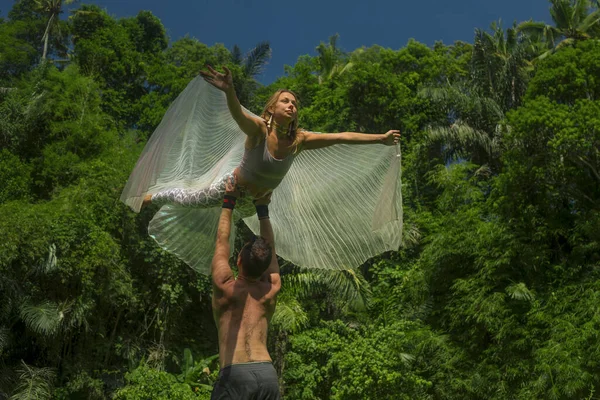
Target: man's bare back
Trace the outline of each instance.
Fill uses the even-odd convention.
[[[221,369],[227,365],[240,363],[260,361],[271,361],[267,348],[267,338],[268,324],[275,310],[276,298],[278,288],[267,281],[247,281],[243,279],[238,279],[226,285],[220,295],[213,295],[213,313],[219,334],[219,356]]]

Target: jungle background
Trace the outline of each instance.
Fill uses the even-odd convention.
[[[207,399],[218,373],[217,336],[210,308],[211,281],[163,251],[146,235],[155,207],[135,215],[118,198],[147,139],[159,123],[169,105],[207,63],[232,69],[240,102],[257,113],[274,90],[285,86],[299,94],[301,127],[321,132],[402,130],[402,181],[405,227],[402,247],[344,271],[305,270],[281,260],[283,287],[269,334],[269,345],[285,399],[599,399],[600,392],[600,12],[596,0],[550,0],[553,25],[530,21],[476,28],[472,43],[426,45],[413,40],[397,50],[373,46],[342,52],[337,46],[337,35],[316,44],[316,56],[302,55],[273,83],[264,87],[255,80],[271,54],[268,41],[249,49],[208,46],[189,36],[170,42],[159,19],[146,10],[131,18],[116,19],[100,7],[78,3],[63,16],[68,0],[18,0],[0,23],[0,399]]]

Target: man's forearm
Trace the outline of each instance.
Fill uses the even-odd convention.
[[[267,205],[256,205],[257,215],[259,219],[260,231],[260,235],[270,244],[272,248],[272,252],[271,261],[268,268],[265,272],[269,277],[273,274],[279,274],[279,267],[276,254],[274,235],[271,223],[269,218]]]
[[[260,235],[270,243],[273,248],[274,246],[274,235],[270,221],[268,218],[259,221],[260,227]]]
[[[274,235],[271,223],[270,224],[268,205],[264,204],[257,204],[256,206],[257,216],[259,220],[260,234],[263,238],[267,240],[274,247]]]
[[[222,241],[229,243],[229,240],[231,231],[232,209],[222,208],[222,209],[218,225],[217,236],[217,242]]]
[[[229,241],[231,232],[231,228],[233,209],[235,205],[235,198],[227,193],[224,197],[220,216],[217,229],[217,234],[214,254],[211,269],[213,284],[217,287],[234,278],[228,263],[230,252],[230,248]]]

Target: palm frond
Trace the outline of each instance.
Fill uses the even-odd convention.
[[[356,269],[347,269],[338,271],[329,271],[324,274],[324,280],[326,285],[335,297],[342,300],[354,309],[364,309],[368,304],[372,294],[370,286],[364,277]]]
[[[14,393],[10,398],[10,400],[29,400],[33,399],[40,400],[50,399],[52,395],[52,382],[55,377],[55,373],[53,369],[49,368],[38,368],[27,365],[23,360],[22,363],[21,368],[17,371],[19,375],[19,383]]]
[[[444,106],[448,110],[454,107],[462,108],[466,108],[470,102],[469,96],[456,87],[451,85],[444,87],[425,87],[419,91],[419,96],[427,98]]]
[[[554,53],[554,49],[550,49],[540,54],[537,58],[537,60],[542,60],[546,58],[550,55]]]
[[[271,321],[272,326],[285,331],[292,332],[297,332],[308,324],[308,316],[297,299],[290,295],[286,295],[282,293],[279,297],[276,309]]]
[[[293,295],[302,298],[310,297],[315,291],[323,288],[323,283],[318,273],[310,270],[304,270],[300,272],[287,275],[282,280],[282,292],[293,293]]]
[[[342,73],[344,70],[342,66],[342,52],[337,47],[337,41],[339,37],[339,34],[335,34],[329,38],[329,43],[327,44],[322,42],[315,48],[318,54],[319,74],[319,83],[322,83],[324,79],[330,79],[337,74]]]
[[[560,32],[554,26],[548,25],[542,22],[535,22],[530,20],[525,22],[520,23],[517,27],[517,31],[526,35],[533,38],[543,39],[545,43],[547,48],[554,48],[557,38],[561,36]]]
[[[29,329],[39,334],[52,335],[57,332],[64,315],[61,313],[57,304],[49,301],[45,301],[38,304],[32,304],[26,301],[20,306],[20,315],[23,320]]]
[[[339,33],[337,33],[329,37],[329,46],[332,50],[334,52],[338,51],[337,50],[337,42],[339,38]]]
[[[557,28],[560,30],[568,29],[572,25],[574,13],[573,12],[573,8],[571,4],[571,0],[552,0],[552,6],[550,9],[550,13],[553,20]],[[582,0],[576,0],[576,3],[580,1]]]
[[[94,305],[90,302],[78,301],[71,300],[62,302],[58,305],[59,313],[65,317],[63,324],[68,328],[83,328],[83,330],[87,332],[90,328],[87,316],[92,315],[91,311]]]
[[[410,364],[414,361],[416,357],[410,354],[406,353],[399,353],[399,356],[401,360],[405,365],[409,365]]]
[[[580,28],[583,33],[588,33],[594,29],[595,28],[597,28],[600,23],[600,10],[595,10],[584,18],[580,25]]]
[[[590,0],[577,0],[572,8],[572,14],[573,24],[576,26],[580,25],[581,23],[586,17],[589,13],[590,8],[591,4]]]
[[[486,117],[481,120],[486,121],[491,118],[496,122],[503,120],[505,115],[501,107],[496,100],[488,97],[480,96],[472,96],[471,99],[476,103],[480,103],[481,110],[482,114],[480,117]]]
[[[510,298],[517,300],[527,301],[529,302],[533,300],[535,296],[527,287],[524,282],[519,283],[510,285],[505,289]]]
[[[371,296],[371,290],[369,284],[359,272],[353,269],[335,270],[309,269],[298,273],[286,275],[283,281],[283,287],[282,292],[285,291],[301,298],[308,298],[321,291],[325,291],[333,297],[356,309],[364,309],[369,303]]]
[[[532,20],[528,20],[530,21],[525,21],[518,24],[517,28],[517,32],[522,33],[536,33],[540,32],[546,28],[547,24],[546,24],[542,22],[536,22]]]
[[[555,51],[564,47],[570,46],[574,44],[575,40],[576,39],[570,38],[565,38],[557,44],[554,50],[556,50]]]
[[[355,63],[349,62],[345,64],[336,64],[332,70],[330,74],[329,78],[332,78],[337,75],[341,75],[351,70]]]
[[[253,77],[261,73],[264,67],[267,63],[271,56],[271,49],[270,45],[268,41],[263,41],[258,44],[249,52],[244,61],[244,73],[246,76]]]
[[[461,121],[458,121],[448,127],[435,127],[429,128],[429,140],[432,142],[440,142],[453,148],[464,148],[465,146],[476,145],[482,148],[488,155],[493,156],[498,149],[495,146],[489,135],[485,132],[476,129]]]

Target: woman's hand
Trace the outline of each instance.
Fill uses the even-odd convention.
[[[237,198],[240,197],[240,189],[237,182],[237,179],[234,174],[227,179],[225,186],[225,194],[228,195],[232,196]]]
[[[394,145],[398,143],[400,139],[401,134],[399,130],[391,130],[384,134],[384,136],[383,143],[388,146]]]
[[[215,87],[225,92],[229,91],[234,90],[233,81],[231,71],[227,67],[223,66],[224,71],[225,69],[225,74],[220,73],[214,69],[209,65],[207,64],[208,72],[204,71],[200,71],[199,74],[209,83]]]

